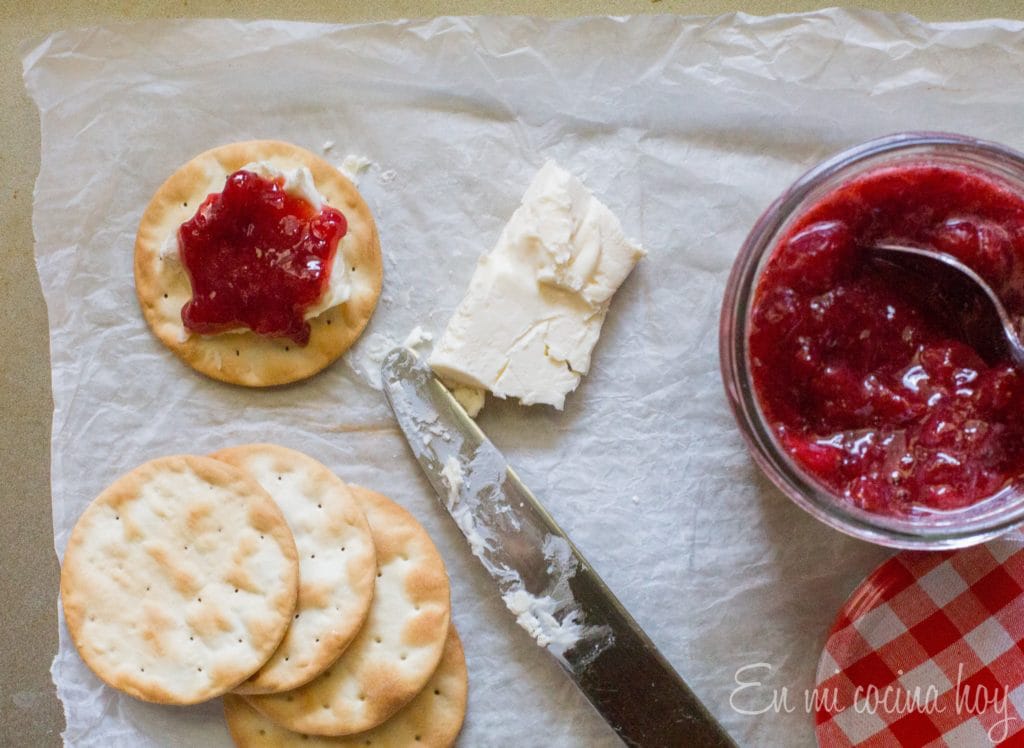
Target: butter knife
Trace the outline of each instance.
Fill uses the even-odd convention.
[[[654,748],[736,746],[730,737],[670,665],[498,451],[419,357],[409,348],[395,348],[382,363],[382,380],[386,397],[416,459],[441,500],[468,541],[471,549],[498,585],[502,598],[521,626],[555,658],[626,745]]]

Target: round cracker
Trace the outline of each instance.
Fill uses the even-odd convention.
[[[306,746],[310,748],[354,748],[358,746],[421,746],[425,748],[447,748],[453,745],[465,718],[468,690],[468,677],[464,653],[455,628],[451,625],[439,665],[424,688],[413,700],[382,724],[370,731],[342,737],[310,736],[286,730],[251,707],[243,698],[228,693],[224,699],[225,718],[233,740],[239,748]]]
[[[426,684],[440,660],[450,621],[449,583],[442,558],[422,526],[405,510],[382,495],[357,486],[350,486],[366,515],[376,547],[378,568],[373,602],[362,630],[338,661],[309,684],[284,694],[246,697],[251,705],[275,722],[295,732],[320,735],[346,735],[369,730],[384,722],[412,699]]]
[[[368,614],[375,582],[376,559],[372,536],[363,511],[345,483],[321,463],[297,451],[270,444],[253,444],[221,450],[209,456],[233,465],[252,477],[268,492],[281,509],[292,531],[298,552],[300,585],[297,609],[285,637],[268,662],[251,678],[235,689],[237,693],[251,694],[272,693],[293,689],[306,683],[327,669],[354,639]]]
[[[150,461],[115,481],[86,508],[73,530],[63,559],[61,592],[68,629],[84,661],[104,682],[142,700],[169,704],[193,704],[225,693],[252,675],[273,654],[289,625],[297,599],[298,563],[293,537],[279,508],[253,479],[230,465],[206,457],[174,456]]]
[[[157,191],[142,216],[135,243],[134,264],[136,291],[145,319],[158,338],[187,364],[212,378],[231,383],[259,387],[289,383],[312,376],[340,357],[361,334],[374,310],[381,291],[383,270],[378,234],[371,212],[353,184],[337,168],[306,150],[280,141],[250,141],[221,146],[199,154],[172,174]],[[310,320],[311,333],[308,345],[300,346],[288,339],[264,337],[249,331],[208,336],[186,334],[181,317],[182,308],[192,295],[187,273],[179,261],[161,259],[160,250],[165,240],[192,216],[209,193],[222,191],[226,177],[250,162],[266,161],[281,168],[308,167],[326,203],[344,213],[349,228],[340,243],[336,260],[346,264],[352,289],[351,298]]]

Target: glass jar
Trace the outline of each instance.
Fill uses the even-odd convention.
[[[791,500],[825,524],[854,537],[885,546],[915,549],[950,549],[981,543],[1024,524],[1024,491],[1009,489],[969,506],[953,510],[924,509],[909,515],[887,515],[864,510],[825,486],[805,470],[783,449],[772,427],[767,422],[754,388],[749,358],[749,338],[752,309],[759,278],[772,253],[796,220],[826,195],[856,177],[880,167],[920,161],[984,171],[1024,192],[1024,155],[1000,145],[959,135],[920,132],[891,135],[855,146],[819,164],[796,181],[761,215],[741,248],[728,281],[720,321],[720,363],[727,396],[751,455],[770,480]]]

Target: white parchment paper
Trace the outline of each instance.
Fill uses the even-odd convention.
[[[425,523],[449,564],[455,620],[465,641],[472,685],[464,746],[605,746],[616,739],[551,659],[517,627],[419,472],[371,380],[372,352],[418,325],[438,334],[462,295],[479,253],[489,250],[537,168],[550,156],[578,175],[616,212],[649,252],[614,300],[590,373],[563,412],[489,402],[480,422],[657,644],[742,745],[812,745],[812,721],[802,706],[831,620],[854,585],[888,553],[825,529],[768,486],[751,465],[727,407],[718,373],[717,320],[725,279],[737,249],[760,211],[803,170],[842,147],[898,129],[948,129],[1024,147],[1024,33],[1019,22],[925,25],[909,17],[831,11],[769,18],[600,18],[553,22],[523,18],[452,18],[348,27],[274,22],[189,21],[150,23],[58,33],[25,54],[25,79],[42,117],[42,166],[35,195],[36,258],[49,311],[54,399],[52,458],[53,520],[58,553],[83,507],[115,477],[150,457],[265,439],[307,451],[348,479],[388,492]],[[294,386],[259,392],[218,384],[185,368],[150,334],[137,308],[132,281],[132,238],[141,212],[161,181],[195,152],[249,137],[287,139],[316,151],[330,139],[335,162],[352,152],[373,160],[359,185],[377,219],[386,260],[384,296],[367,333],[354,351],[319,377]],[[103,687],[78,658],[63,626],[53,674],[67,713],[66,741],[77,746],[221,746],[229,743],[217,703],[183,710],[144,704]],[[738,668],[766,663],[740,678],[764,682],[733,695]],[[769,709],[774,691],[788,688],[792,712]]]

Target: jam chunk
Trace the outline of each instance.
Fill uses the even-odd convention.
[[[309,342],[310,327],[304,316],[326,290],[333,261],[339,242],[348,230],[344,214],[326,205],[318,212],[307,201],[284,192],[282,178],[271,180],[241,169],[228,176],[222,192],[209,194],[192,218],[180,227],[178,234],[180,256],[191,283],[192,298],[182,309],[183,326],[192,333],[215,334],[245,327],[262,336],[288,338],[301,346]]]

